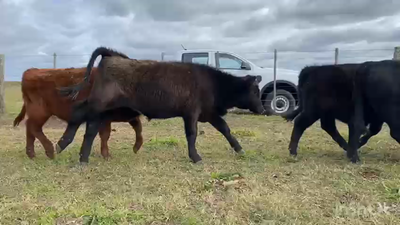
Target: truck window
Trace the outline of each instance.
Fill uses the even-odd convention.
[[[182,56],[182,62],[192,63],[203,64],[208,65],[208,61],[209,57],[208,58],[208,53],[183,53]]]
[[[232,55],[224,53],[218,53],[217,56],[216,60],[217,68],[222,69],[233,69],[240,70],[242,65],[243,61]]]

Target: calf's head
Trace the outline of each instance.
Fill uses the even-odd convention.
[[[248,109],[254,113],[261,114],[265,111],[260,98],[260,91],[258,86],[259,82],[256,76],[246,75],[248,76],[243,77],[241,83],[242,81],[242,85],[240,85],[240,90],[238,90],[237,95],[235,101],[235,106],[241,109]]]

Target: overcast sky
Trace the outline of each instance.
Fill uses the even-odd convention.
[[[339,62],[356,62],[393,58],[393,46],[400,46],[400,0],[225,0],[83,0],[0,0],[0,54],[6,54],[6,80],[20,80],[23,71],[31,67],[48,68],[53,67],[53,52],[58,54],[57,67],[78,67],[85,66],[92,51],[100,45],[110,47],[125,53],[131,58],[146,59],[160,59],[161,52],[173,53],[182,49],[181,44],[190,49],[206,48],[230,51],[240,54],[261,66],[273,67],[273,49],[278,49],[278,67],[299,70],[306,65],[332,63],[334,59],[334,47],[340,47]]]

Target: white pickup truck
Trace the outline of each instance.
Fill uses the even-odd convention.
[[[271,113],[276,115],[280,115],[288,113],[295,109],[298,101],[297,96],[298,71],[296,71],[277,68],[276,83],[276,94],[275,109],[273,106],[273,99],[274,73],[273,68],[263,68],[256,65],[250,61],[236,54],[230,52],[222,51],[198,50],[183,50],[176,53],[173,60],[178,61],[203,64],[211,66],[236,76],[241,76],[252,75],[259,76],[261,79],[259,86],[261,94],[261,98],[265,109]]]

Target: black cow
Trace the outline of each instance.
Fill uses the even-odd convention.
[[[374,119],[376,122],[373,131],[372,128],[372,123],[370,129],[371,131],[369,135],[372,136],[380,131],[383,123],[387,123],[390,129],[390,135],[400,144],[400,121],[398,117],[400,116],[400,62],[392,60],[384,60],[380,61],[371,61],[361,64],[357,71],[356,88],[360,93],[357,95],[362,95],[365,108],[366,105],[369,109],[363,111],[367,118],[372,112],[374,115]]]
[[[256,113],[263,113],[264,109],[261,102],[257,78],[254,76],[236,77],[209,66],[197,64],[176,62],[152,62],[140,63],[140,61],[134,61],[115,51],[104,47],[99,47],[93,52],[87,67],[85,83],[90,73],[96,58],[101,54],[102,58],[98,66],[99,76],[95,82],[88,98],[83,102],[77,105],[72,115],[65,132],[56,145],[57,152],[64,150],[72,141],[80,124],[87,120],[86,131],[81,149],[80,158],[81,163],[88,163],[93,140],[98,132],[100,112],[118,107],[128,107],[151,119],[156,118],[163,119],[175,117],[182,117],[184,121],[185,131],[188,144],[189,157],[194,163],[202,161],[195,147],[195,143],[197,135],[197,122],[208,122],[222,133],[237,153],[243,153],[242,148],[236,139],[231,135],[229,127],[222,117],[227,113],[227,109],[235,107],[243,109],[248,109]],[[76,86],[67,87],[59,91],[64,95],[75,96],[83,87],[84,82]]]
[[[363,104],[361,93],[355,90],[356,74],[360,64],[342,64],[338,65],[310,66],[303,68],[299,76],[299,84],[298,86],[300,103],[298,108],[289,115],[283,116],[286,120],[291,121],[295,119],[294,125],[289,146],[290,154],[296,157],[297,151],[298,143],[304,131],[320,118],[321,126],[347,153],[347,155],[353,163],[359,160],[357,150],[361,146],[367,143],[368,139],[379,132],[382,126],[382,122],[378,120],[367,104]],[[337,130],[335,123],[335,118],[349,125],[349,143],[347,143]],[[369,130],[360,140],[359,138],[369,123],[370,125]]]

